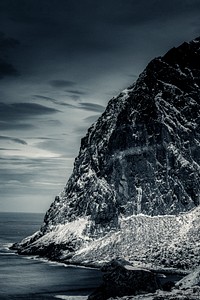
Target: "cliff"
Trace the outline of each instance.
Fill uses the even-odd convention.
[[[123,237],[127,228],[140,229],[133,223],[139,220],[150,222],[149,228],[154,232],[153,225],[156,220],[162,220],[159,226],[163,226],[163,232],[172,231],[168,226],[173,218],[173,226],[180,228],[181,220],[174,215],[185,213],[185,220],[190,220],[191,214],[195,215],[196,225],[199,226],[199,215],[200,187],[199,181],[200,165],[200,37],[188,43],[184,43],[178,47],[172,49],[163,56],[153,59],[141,74],[135,84],[125,90],[118,96],[110,100],[104,113],[89,129],[86,136],[82,139],[79,155],[75,160],[73,172],[63,191],[57,196],[46,214],[40,231],[14,246],[22,254],[38,254],[57,259],[72,259],[82,249],[86,249],[91,242],[97,243],[108,236],[118,234]],[[134,244],[134,235],[137,236],[136,231],[128,237],[129,242]],[[181,230],[176,230],[172,238],[181,237]],[[124,227],[124,225],[129,218],[132,223]],[[158,246],[162,243],[159,239],[160,234],[158,229]],[[105,253],[101,253],[98,258],[105,257]],[[191,222],[190,231],[194,230]],[[187,226],[184,221],[182,226]],[[141,236],[146,234],[141,231]],[[111,258],[116,254],[112,253]]]

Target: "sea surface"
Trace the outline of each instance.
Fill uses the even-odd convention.
[[[75,300],[85,300],[90,293],[101,283],[101,273],[99,270],[77,267],[69,266],[59,263],[51,262],[39,259],[35,257],[17,255],[13,250],[9,250],[9,248],[12,244],[37,231],[42,223],[43,219],[43,214],[22,213],[0,213],[0,300],[13,300],[18,299],[23,300],[27,300],[31,299],[36,300],[54,300],[58,299]]]

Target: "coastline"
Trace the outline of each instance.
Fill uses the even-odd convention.
[[[49,257],[30,254],[21,254],[12,248],[13,244],[9,249],[15,251],[16,255],[22,256],[28,259],[32,259],[42,261],[48,263],[53,263],[57,264],[62,265],[65,267],[84,268],[88,269],[101,270],[102,266],[107,263],[109,262],[107,261],[102,261],[97,263],[93,262],[76,262],[71,259],[67,260],[57,259],[59,260],[47,258]],[[186,270],[174,268],[170,268],[158,266],[150,266],[147,264],[141,263],[143,264],[138,264],[138,261],[136,265],[136,266],[142,269],[146,269],[157,274],[163,274],[167,276],[170,275],[175,275],[186,276],[192,272],[192,270]],[[134,266],[135,266],[134,262],[129,262]]]
[[[73,261],[72,257],[68,259],[59,259],[47,257],[40,255],[26,254],[22,253],[18,253],[17,248],[16,250],[12,249],[14,244],[8,243],[7,246],[7,250],[12,250],[12,251],[15,255],[20,256],[29,260],[35,260],[43,262],[47,264],[54,264],[60,266],[62,266],[68,268],[78,268],[87,269],[100,270],[102,266],[107,261],[97,261],[99,262],[91,261]],[[185,276],[191,272],[191,270],[186,270],[171,268],[165,268],[161,266],[157,266],[149,265],[142,263],[138,263],[140,264],[139,267],[147,269],[155,273],[159,276],[161,274],[167,277],[170,276],[174,277],[176,276],[180,276],[184,277]],[[68,295],[66,296],[63,292],[62,296],[57,294],[57,298],[60,299],[65,299],[69,300],[70,299]],[[135,266],[138,262],[132,262]],[[163,292],[159,291],[159,297]],[[156,296],[156,294],[152,294],[152,298]],[[82,299],[77,296],[77,300]],[[133,295],[133,300],[137,299]],[[144,300],[147,295],[147,293],[144,298]],[[165,296],[167,297],[166,293]],[[71,298],[74,299],[76,298]]]

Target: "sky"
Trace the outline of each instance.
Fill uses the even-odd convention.
[[[200,36],[200,0],[170,0],[166,1],[158,0],[103,0],[99,1],[89,0],[0,0],[0,159],[0,211],[33,212],[45,212],[49,207],[55,196],[61,192],[72,172],[74,159],[78,154],[81,140],[90,126],[103,112],[109,100],[134,82],[150,60],[155,57],[163,55],[172,47]]]

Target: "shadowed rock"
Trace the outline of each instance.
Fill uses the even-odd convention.
[[[127,262],[123,260],[119,261],[117,260],[113,260],[107,264],[102,268],[102,272],[104,272],[103,279],[103,284],[91,294],[88,298],[88,300],[105,300],[111,297],[142,294],[145,293],[152,293],[156,291],[160,286],[156,276],[154,273],[146,269],[135,268]]]

